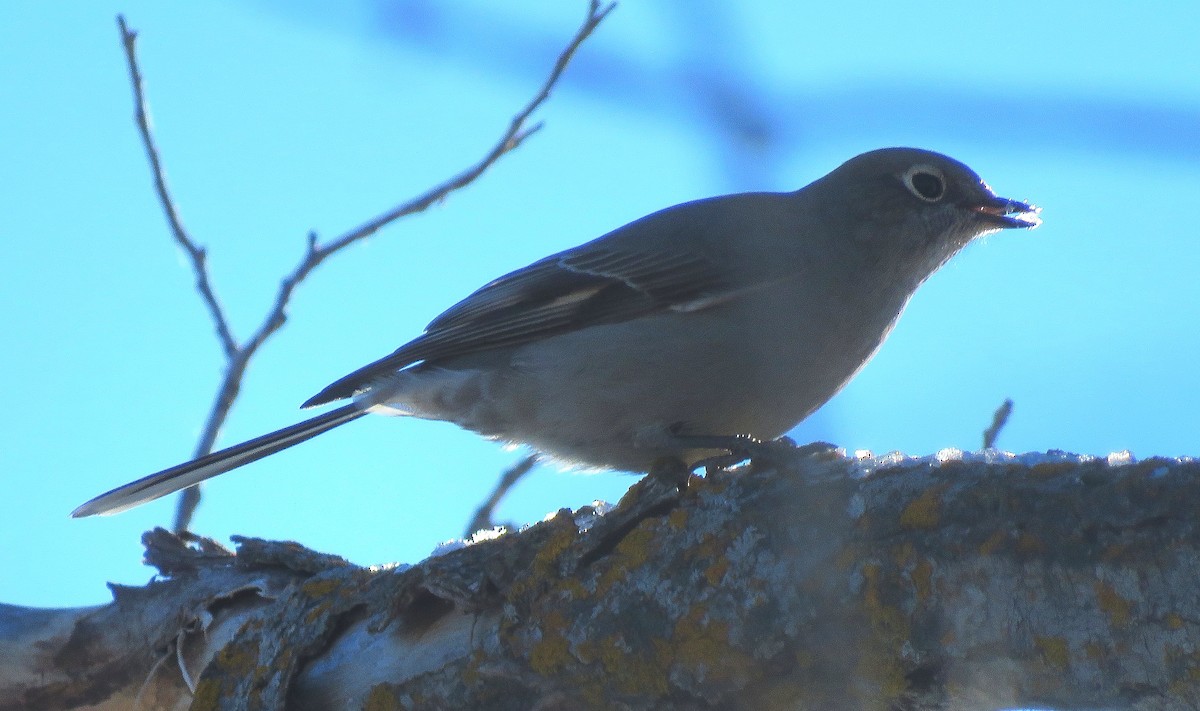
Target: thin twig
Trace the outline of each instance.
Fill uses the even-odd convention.
[[[495,488],[486,500],[480,506],[465,530],[464,538],[469,538],[477,531],[494,528],[494,523],[492,518],[495,508],[512,487],[527,473],[531,470],[538,460],[538,455],[532,453],[521,460],[504,472]]]
[[[355,241],[365,238],[395,219],[424,210],[450,193],[472,182],[502,156],[518,147],[523,141],[542,127],[540,122],[527,129],[525,124],[529,118],[549,97],[552,90],[579,47],[593,32],[599,24],[615,7],[616,3],[610,3],[601,9],[598,0],[591,0],[586,18],[570,42],[559,55],[550,74],[538,92],[522,110],[512,118],[507,129],[488,154],[476,164],[456,176],[421,195],[388,211],[353,230],[310,252],[320,254],[316,263],[332,253]]]
[[[1012,412],[1014,403],[1011,398],[1006,398],[1002,404],[998,407],[994,414],[992,424],[983,432],[983,449],[990,449],[994,447],[997,438]]]
[[[167,186],[165,172],[160,159],[160,153],[153,136],[148,106],[144,92],[143,81],[136,55],[136,45],[137,33],[128,29],[124,16],[118,15],[117,20],[126,57],[134,96],[135,118],[153,175],[156,191],[175,241],[189,256],[196,281],[196,287],[210,313],[220,342],[227,358],[232,358],[238,347],[220,303],[215,294],[206,268],[206,250],[192,240],[185,229]]]
[[[400,218],[422,211],[476,180],[503,156],[519,147],[524,140],[541,128],[541,123],[526,127],[528,119],[546,100],[577,50],[615,6],[613,2],[601,8],[598,0],[590,0],[587,17],[557,59],[550,75],[527,105],[512,118],[506,131],[481,160],[450,179],[322,245],[311,231],[307,237],[305,252],[296,267],[281,280],[274,302],[258,329],[240,346],[233,336],[226,318],[212,288],[206,269],[206,252],[187,235],[166,185],[165,175],[151,129],[141,74],[135,51],[136,32],[129,30],[122,15],[117,18],[133,88],[136,118],[153,175],[157,192],[175,240],[190,257],[196,274],[196,286],[212,316],[227,360],[226,369],[193,456],[199,457],[212,451],[218,434],[239,394],[241,383],[250,360],[267,339],[285,324],[291,296],[300,283],[327,258]],[[199,500],[198,486],[183,491],[177,510],[174,531],[186,531]]]

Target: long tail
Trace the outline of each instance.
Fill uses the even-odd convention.
[[[361,417],[367,411],[354,404],[350,404],[299,423],[161,471],[112,490],[85,503],[72,512],[72,517],[114,514],[178,491],[300,443],[336,427]]]

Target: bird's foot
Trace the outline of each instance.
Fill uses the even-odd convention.
[[[676,435],[677,439],[685,446],[692,449],[725,449],[729,454],[712,456],[698,461],[691,468],[692,472],[702,468],[708,473],[728,469],[747,460],[756,467],[777,465],[783,457],[803,456],[836,449],[835,445],[825,442],[816,442],[799,446],[790,438],[785,436],[775,440],[763,440],[743,435],[732,436]]]

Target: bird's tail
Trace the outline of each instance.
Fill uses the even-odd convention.
[[[299,423],[150,475],[112,490],[91,500],[74,510],[71,515],[76,518],[100,514],[104,515],[117,513],[183,489],[300,443],[329,430],[361,417],[367,411],[355,404],[349,404]]]

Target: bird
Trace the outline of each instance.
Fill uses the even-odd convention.
[[[73,517],[117,513],[243,466],[372,413],[447,421],[492,439],[523,445],[566,466],[645,472],[664,459],[692,466],[722,453],[737,452],[737,441],[775,441],[836,394],[874,356],[918,287],[960,250],[979,236],[1005,229],[1038,227],[1040,207],[999,196],[970,168],[949,156],[918,148],[883,148],[858,155],[801,189],[790,192],[751,192],[701,199],[660,210],[581,245],[550,256],[491,281],[436,317],[422,333],[390,354],[340,378],[303,403],[304,409],[345,400],[340,406],[299,423],[164,470],[104,493],[75,509]]]

